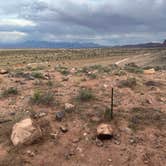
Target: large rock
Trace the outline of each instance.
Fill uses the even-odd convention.
[[[102,123],[104,124],[100,124],[97,128],[97,137],[100,139],[108,139],[112,137],[113,135],[113,130],[111,126],[112,125],[106,124]]]
[[[28,118],[26,119],[25,119],[19,122],[14,125],[12,131],[11,140],[14,146],[25,144],[30,144],[34,142],[36,140],[42,136],[42,135],[41,131],[39,127],[34,125],[32,119]]]

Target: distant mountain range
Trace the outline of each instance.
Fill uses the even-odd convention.
[[[25,41],[27,42],[13,43],[0,43],[0,48],[8,49],[20,48],[105,48],[112,47],[110,46],[105,46],[93,43],[88,43],[70,42],[55,42],[37,41]],[[154,42],[148,43],[138,44],[120,45],[115,46],[112,48],[145,48],[162,47],[166,47],[166,40],[162,43],[152,43]]]
[[[129,48],[147,48],[160,47],[166,47],[166,39],[163,43],[159,43],[155,42],[156,43],[153,42],[149,43],[137,44],[129,45],[115,46],[116,47]]]
[[[9,43],[11,44],[7,43],[3,44],[4,43],[0,43],[0,48],[96,48],[101,47],[103,46],[93,43],[87,43],[71,42],[54,42],[38,41],[25,41],[27,42],[13,43]]]

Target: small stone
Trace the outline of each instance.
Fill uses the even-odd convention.
[[[93,116],[91,119],[92,122],[97,122],[95,123],[100,122],[101,119],[99,117]]]
[[[108,139],[112,138],[113,134],[113,130],[111,126],[112,125],[106,124],[102,123],[104,124],[100,124],[97,128],[97,137],[100,139]]]
[[[50,133],[51,138],[53,139],[57,139],[58,135],[58,133]]]
[[[74,105],[69,103],[65,103],[65,110],[66,112],[70,112],[74,111],[75,107]]]
[[[42,113],[38,113],[40,114],[38,115],[40,118],[45,116],[48,115],[44,112],[40,112]]]
[[[61,121],[65,116],[65,112],[63,111],[58,111],[60,112],[56,112],[55,117],[56,115],[56,120],[59,121]]]
[[[74,74],[78,71],[74,68],[72,68],[70,71],[70,73]]]
[[[131,134],[132,132],[133,131],[129,128],[127,127],[122,130],[128,134]]]
[[[108,162],[112,162],[112,159],[110,158],[109,157]]]
[[[82,148],[78,147],[77,146],[76,150],[81,153],[83,152]]]
[[[126,147],[123,147],[119,150],[123,151],[126,151]]]
[[[10,115],[14,116],[16,113],[17,112],[12,111],[11,110]]]
[[[35,153],[29,150],[28,149],[27,153],[30,157],[34,157],[35,155]]]
[[[69,79],[69,77],[65,76],[67,77],[62,77],[62,81],[68,81]]]
[[[136,143],[135,142],[135,140],[133,139],[131,139],[129,140],[130,144]]]
[[[66,133],[68,130],[69,129],[65,126],[61,125],[60,128],[60,130],[64,133]]]
[[[87,136],[87,133],[83,133],[83,136]]]
[[[146,160],[143,162],[146,164],[150,163]]]
[[[109,85],[105,84],[103,85],[106,90],[108,87],[108,86]]]
[[[116,145],[120,145],[120,141],[116,140],[114,142]]]
[[[0,74],[4,75],[2,74],[7,74],[9,72],[7,70],[2,69],[0,70]]]
[[[72,143],[78,143],[80,140],[80,138],[76,138],[72,140]]]

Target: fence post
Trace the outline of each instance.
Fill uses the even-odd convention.
[[[114,98],[113,97],[114,93],[114,89],[112,87],[111,94],[111,119],[113,119],[113,102]]]

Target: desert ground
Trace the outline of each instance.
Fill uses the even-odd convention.
[[[0,50],[0,166],[165,166],[166,162],[166,56],[166,48],[148,48],[144,49],[134,48],[97,48],[95,49],[34,49]],[[33,122],[33,131],[29,130],[28,134],[36,130],[35,137],[28,137],[22,142],[15,142],[14,139],[19,131],[14,132],[14,126],[27,119]],[[97,129],[102,124],[108,125],[111,129],[104,137],[104,133],[99,134]],[[113,117],[110,117],[111,97],[112,87],[114,89],[113,112]]]

